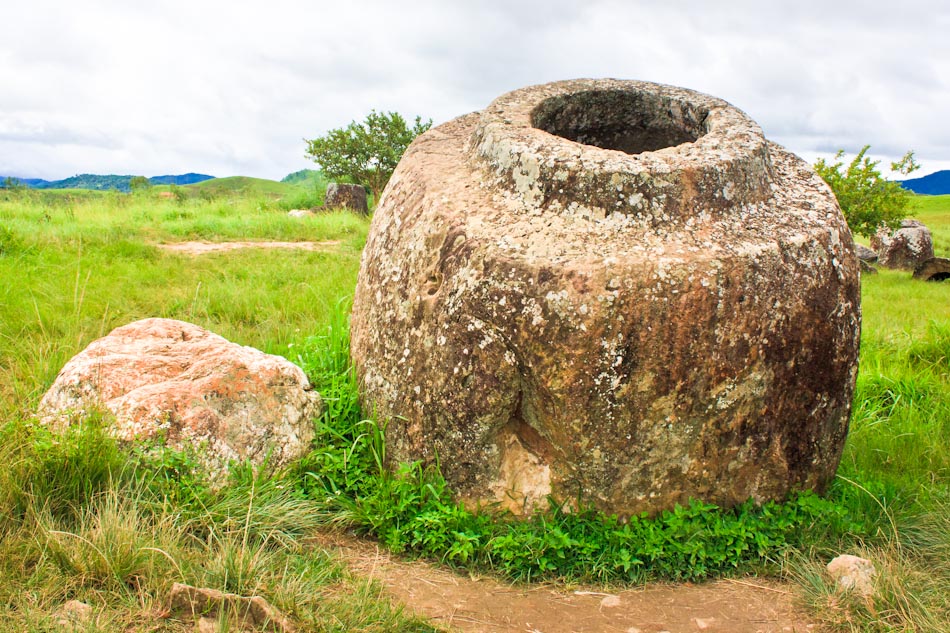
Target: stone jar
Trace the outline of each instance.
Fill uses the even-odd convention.
[[[330,183],[326,189],[324,204],[325,208],[344,208],[352,210],[363,215],[368,215],[368,205],[366,191],[362,185],[358,185],[341,183]]]
[[[352,356],[361,385],[363,406],[385,425],[388,461],[438,462],[448,482],[466,503],[496,503],[519,514],[546,506],[548,496],[570,506],[593,506],[618,515],[659,511],[694,498],[723,505],[783,498],[791,489],[823,489],[835,473],[847,431],[859,343],[859,268],[851,235],[830,189],[803,161],[766,139],[758,125],[726,101],[684,89],[638,81],[576,80],[524,88],[499,97],[484,110],[455,119],[420,136],[407,151],[380,200],[363,255],[352,315]]]

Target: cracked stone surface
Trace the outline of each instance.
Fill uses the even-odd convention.
[[[60,430],[82,418],[84,412],[93,408],[105,409],[111,414],[110,433],[124,442],[159,439],[175,448],[191,447],[215,476],[224,476],[230,461],[248,460],[258,465],[266,461],[275,468],[307,453],[314,435],[312,419],[322,411],[322,401],[300,368],[283,358],[231,342],[197,325],[171,319],[151,318],[130,323],[91,343],[65,365],[38,407],[42,421]]]
[[[766,139],[755,122],[723,100],[684,89],[636,81],[575,80],[525,88],[500,96],[484,110],[448,122],[419,137],[407,151],[380,200],[364,251],[352,315],[352,355],[362,387],[363,404],[385,421],[389,462],[438,460],[449,483],[468,502],[496,502],[520,514],[546,504],[548,494],[570,505],[580,502],[623,515],[663,510],[692,497],[724,505],[781,498],[793,489],[823,489],[835,472],[846,435],[855,378],[860,326],[859,267],[851,235],[831,191],[803,161]]]

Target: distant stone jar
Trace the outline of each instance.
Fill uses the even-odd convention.
[[[783,498],[791,489],[823,489],[835,473],[847,431],[860,332],[859,267],[850,233],[831,191],[803,161],[766,139],[754,121],[724,101],[688,90],[638,81],[579,80],[529,87],[503,95],[483,110],[441,125],[418,138],[404,156],[380,200],[363,255],[352,315],[352,356],[361,384],[363,405],[384,423],[390,463],[417,460],[439,464],[449,483],[467,503],[497,503],[519,514],[546,506],[547,495],[571,506],[590,505],[618,515],[659,511],[694,498],[723,505]]]
[[[928,228],[918,220],[912,219],[903,219],[900,227],[893,231],[884,225],[871,237],[871,245],[879,255],[878,263],[888,268],[914,270],[928,260],[934,257],[934,252],[932,236]]]
[[[325,195],[324,206],[327,208],[345,208],[350,209],[364,215],[368,215],[368,205],[366,191],[362,185],[358,185],[341,183],[330,183],[327,188]]]

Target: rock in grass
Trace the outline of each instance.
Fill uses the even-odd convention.
[[[180,583],[174,583],[169,594],[169,614],[178,617],[201,618],[199,626],[212,631],[217,630],[218,617],[226,616],[230,626],[237,626],[241,629],[250,628],[255,631],[264,631],[276,633],[292,633],[295,627],[275,608],[260,596],[247,597],[208,588],[200,588]]]
[[[834,475],[845,439],[856,372],[859,332],[859,275],[852,237],[831,191],[803,161],[765,139],[759,126],[723,100],[683,89],[634,81],[582,80],[529,87],[501,96],[485,109],[430,130],[411,144],[380,200],[363,255],[352,315],[352,354],[363,389],[363,404],[386,422],[388,460],[438,462],[451,487],[468,501],[497,502],[519,514],[547,504],[546,495],[623,515],[669,508],[692,497],[723,505],[783,498],[791,489],[824,488]]]
[[[216,475],[222,475],[231,460],[280,466],[306,453],[314,434],[312,419],[320,413],[323,401],[310,385],[302,370],[282,357],[266,354],[253,348],[240,346],[193,324],[170,319],[148,318],[120,327],[90,345],[66,364],[39,405],[40,419],[57,429],[81,418],[84,411],[94,407],[107,409],[113,416],[111,432],[122,441],[163,439],[171,448],[195,448],[197,454]]]
[[[358,185],[341,183],[330,183],[327,188],[325,195],[325,201],[324,206],[327,208],[343,208],[350,209],[364,215],[368,215],[368,207],[366,191],[362,185]]]
[[[827,571],[842,589],[849,591],[854,591],[863,596],[871,596],[874,592],[874,579],[876,571],[872,562],[867,559],[851,555],[840,555],[827,564]]]
[[[926,281],[942,281],[950,279],[950,258],[934,257],[923,262],[916,267],[913,274],[913,278]]]
[[[866,262],[870,264],[878,261],[878,254],[873,250],[859,243],[855,243],[855,251],[857,256],[862,262]]]
[[[882,227],[871,239],[872,248],[879,254],[878,264],[887,268],[913,270],[928,260],[934,257],[933,243],[930,231],[923,223],[913,219],[906,219],[901,222],[901,227],[892,232],[888,227]]]
[[[75,633],[90,630],[94,615],[92,606],[86,603],[76,600],[69,600],[60,607],[56,612],[54,617],[58,630],[70,633]]]

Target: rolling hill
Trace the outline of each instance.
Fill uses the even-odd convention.
[[[919,194],[936,195],[950,194],[950,170],[941,170],[923,177],[899,181],[904,188]]]
[[[37,179],[11,177],[16,181],[25,186],[35,189],[81,189],[105,191],[114,190],[128,192],[132,175],[112,175],[80,174],[65,179],[50,181]],[[162,184],[169,184],[184,185],[204,181],[215,177],[207,175],[194,173],[189,173],[181,175],[168,175],[153,177],[149,179],[153,185]],[[0,176],[0,187],[7,177]]]

